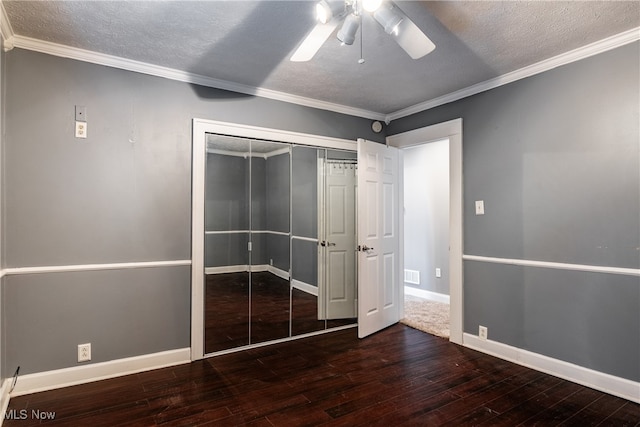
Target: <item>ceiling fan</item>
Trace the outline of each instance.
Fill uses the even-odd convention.
[[[426,55],[435,49],[434,43],[407,17],[405,13],[390,0],[321,0],[315,5],[316,19],[317,23],[290,58],[294,62],[310,61],[342,21],[342,25],[336,36],[343,44],[352,45],[359,27],[362,16],[367,13],[371,15],[411,58],[418,59]],[[361,57],[359,63],[365,62]]]

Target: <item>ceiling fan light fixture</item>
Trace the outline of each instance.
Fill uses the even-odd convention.
[[[376,20],[384,29],[387,34],[391,34],[398,35],[398,29],[403,20],[403,16],[398,13],[392,5],[386,5],[383,7],[381,7],[376,10],[373,15]]]
[[[320,0],[317,4],[316,2],[315,11],[316,19],[319,23],[324,24],[330,22],[333,18],[337,16],[344,11],[344,2],[341,0]]]
[[[337,38],[344,44],[348,45],[352,45],[355,40],[355,36],[358,30],[360,23],[359,17],[354,14],[349,14],[346,18],[341,28],[337,34]]]
[[[382,2],[382,0],[363,0],[362,2],[362,6],[366,12],[374,12],[381,6]]]

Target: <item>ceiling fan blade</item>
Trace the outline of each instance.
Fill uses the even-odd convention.
[[[412,59],[418,59],[426,55],[434,50],[436,46],[420,29],[417,25],[406,16],[400,9],[396,7],[396,11],[404,18],[397,28],[397,35],[394,35],[394,38],[399,45],[407,52]]]
[[[335,19],[325,24],[318,23],[307,36],[293,54],[290,58],[290,61],[297,62],[303,62],[311,60],[320,48],[338,26],[339,21]]]

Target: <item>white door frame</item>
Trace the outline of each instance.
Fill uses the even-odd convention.
[[[463,212],[462,147],[462,118],[453,120],[387,137],[387,144],[399,148],[406,148],[447,138],[449,139],[450,189],[449,240],[450,244],[449,259],[450,281],[450,341],[459,344],[463,343],[463,249]],[[401,226],[400,238],[404,241],[403,230],[403,216],[400,216]],[[405,242],[401,241],[400,247],[403,248]],[[400,194],[404,193],[401,189]]]
[[[204,220],[205,191],[206,139],[206,134],[211,133],[297,144],[334,149],[357,151],[357,145],[356,141],[270,128],[266,128],[233,123],[193,118],[192,147],[192,231],[191,312],[191,360],[196,360],[204,358],[204,253],[204,237],[205,233]]]

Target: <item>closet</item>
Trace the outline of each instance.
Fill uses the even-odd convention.
[[[206,137],[204,228],[204,353],[211,354],[353,324],[357,321],[356,280],[356,153],[352,152],[208,133]]]

